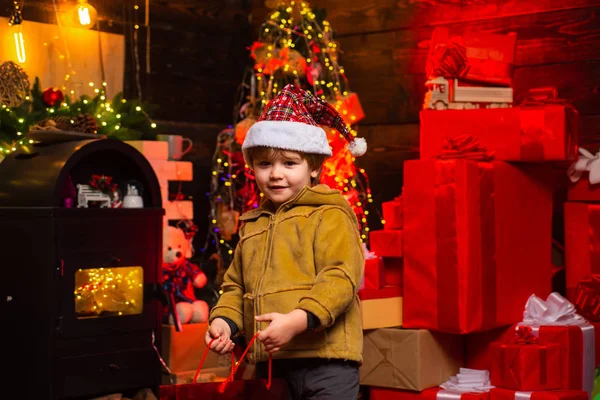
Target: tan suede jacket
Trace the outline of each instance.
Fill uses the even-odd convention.
[[[259,208],[245,213],[240,219],[244,222],[240,230],[240,240],[235,252],[234,259],[225,276],[222,287],[223,293],[210,315],[209,322],[218,317],[226,317],[233,321],[249,341],[258,330],[266,328],[268,323],[255,322],[254,316],[272,312],[287,313],[295,309],[301,309],[311,312],[319,319],[320,328],[299,334],[278,352],[272,358],[319,358],[351,360],[362,363],[362,328],[357,290],[363,274],[364,260],[356,216],[340,192],[325,185],[311,187],[306,187],[292,200],[284,204],[275,212],[268,200]],[[265,361],[269,356],[257,340],[248,355],[251,362]]]

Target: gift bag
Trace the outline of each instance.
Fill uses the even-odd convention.
[[[252,380],[234,380],[235,373],[258,335],[258,332],[251,340],[237,363],[232,353],[232,366],[230,375],[222,382],[193,383],[187,384],[171,385],[161,386],[159,394],[160,400],[230,400],[237,399],[260,400],[280,400],[287,399],[286,383],[280,379],[271,380],[272,360],[269,355],[269,362],[268,379]],[[212,343],[212,340],[207,347],[192,382],[196,382]]]

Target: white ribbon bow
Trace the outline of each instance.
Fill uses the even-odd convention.
[[[546,301],[534,295],[530,296],[525,306],[524,317],[522,325],[534,326],[551,325],[583,325],[588,322],[575,312],[575,306],[558,293],[554,292],[548,296]]]
[[[594,154],[582,148],[579,148],[580,156],[578,160],[570,166],[567,173],[572,182],[576,182],[580,179],[584,172],[589,172],[589,180],[591,184],[595,184],[600,183],[600,151]]]
[[[377,254],[374,252],[369,250],[366,245],[365,243],[362,244],[363,248],[363,251],[365,260],[378,258]]]
[[[443,389],[451,391],[463,393],[470,392],[486,392],[495,387],[490,384],[489,370],[480,370],[464,368],[460,368],[459,373],[440,385]]]

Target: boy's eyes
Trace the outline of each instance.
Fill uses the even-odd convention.
[[[298,164],[298,162],[296,161],[291,160],[287,160],[282,163],[286,166],[293,166]],[[269,161],[260,161],[259,163],[258,161],[258,166],[262,167],[266,167],[271,165],[273,164]]]

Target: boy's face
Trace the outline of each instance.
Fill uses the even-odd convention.
[[[317,177],[318,171],[311,171],[307,161],[301,157],[300,153],[293,151],[278,152],[270,157],[266,155],[258,157],[253,161],[253,168],[257,184],[262,193],[277,206],[278,206],[294,198],[303,188],[311,183],[311,178]]]

